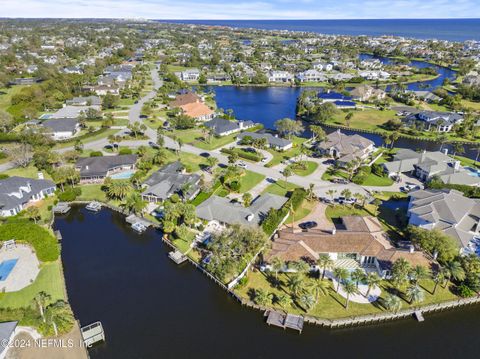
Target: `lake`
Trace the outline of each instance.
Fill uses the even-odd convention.
[[[139,236],[125,224],[124,216],[106,209],[93,214],[80,207],[73,207],[69,215],[56,217],[54,227],[62,232],[62,257],[69,300],[76,316],[83,326],[95,321],[102,321],[106,335],[106,342],[90,350],[91,359],[143,359],[196,358],[201,359],[232,358],[271,358],[275,359],[309,357],[343,358],[348,357],[397,358],[453,357],[478,358],[480,343],[476,338],[480,322],[480,307],[476,306],[426,316],[426,321],[422,323],[409,319],[372,326],[335,330],[306,325],[302,334],[266,326],[261,312],[244,308],[206,277],[188,264],[177,266],[167,258],[168,248],[162,243],[159,232],[150,230]]]

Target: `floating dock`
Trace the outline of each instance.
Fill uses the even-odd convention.
[[[420,311],[418,310],[414,312],[414,315],[418,322],[423,322],[424,320],[423,313]]]
[[[267,317],[267,324],[276,326],[284,329],[288,328],[296,330],[301,333],[303,329],[304,319],[302,316],[290,314],[286,314],[276,311],[270,310],[265,314]]]
[[[61,241],[63,239],[60,231],[58,230],[57,229],[54,233],[58,241]]]
[[[179,251],[177,250],[175,251],[173,251],[169,252],[169,258],[173,260],[176,264],[181,264],[187,260],[187,257]]]
[[[86,346],[89,347],[98,342],[105,341],[105,336],[103,328],[102,323],[98,321],[91,324],[81,328],[81,332],[83,340]]]
[[[139,233],[143,233],[147,228],[151,226],[151,223],[133,214],[127,216],[126,219],[125,219],[127,223],[131,224],[132,229],[133,229]]]
[[[54,213],[59,214],[64,214],[70,211],[71,208],[69,204],[65,202],[59,202],[53,209]]]

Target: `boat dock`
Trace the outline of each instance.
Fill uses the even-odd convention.
[[[179,251],[177,250],[169,252],[169,258],[177,264],[181,264],[187,260],[187,257]]]
[[[57,240],[60,241],[63,239],[60,231],[58,230],[57,229],[54,233]]]
[[[414,312],[414,315],[418,322],[423,322],[424,320],[423,313],[420,311],[418,310]]]
[[[53,209],[54,213],[59,214],[64,214],[70,211],[71,208],[69,204],[65,202],[60,202],[55,205]]]
[[[281,312],[271,310],[265,313],[267,317],[267,324],[276,326],[284,329],[288,328],[296,330],[301,333],[303,329],[304,319],[302,316],[290,314],[285,314]]]
[[[90,202],[86,207],[86,209],[93,212],[97,212],[101,210],[102,206],[101,203],[94,201],[92,202]]]
[[[101,341],[105,341],[105,336],[103,328],[102,323],[98,321],[91,324],[81,328],[81,332],[83,340],[86,346],[89,347],[96,343]]]
[[[125,219],[127,223],[131,224],[132,229],[133,229],[139,233],[143,233],[147,228],[151,226],[151,223],[148,221],[136,216],[137,215],[132,214],[128,216]]]

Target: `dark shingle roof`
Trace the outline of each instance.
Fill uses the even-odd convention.
[[[33,195],[37,194],[41,191],[50,188],[55,187],[55,185],[52,181],[14,176],[1,180],[0,181],[0,207],[4,209],[12,209],[19,205],[29,202]],[[20,198],[10,194],[20,192],[20,187],[31,188],[30,193],[22,190]]]
[[[80,169],[80,173],[81,177],[90,176],[106,176],[107,172],[112,169],[116,167],[126,165],[124,166],[136,164],[137,156],[135,155],[119,155],[117,156],[89,157],[83,158],[79,158],[76,163],[76,167]]]

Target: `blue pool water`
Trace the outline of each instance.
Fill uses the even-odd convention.
[[[0,264],[0,281],[2,281],[6,280],[10,273],[12,271],[16,264],[18,260],[19,259],[9,259],[11,260],[6,260],[1,263]]]
[[[480,172],[477,170],[473,168],[469,167],[465,167],[465,169],[469,172],[467,173],[471,176],[480,177]]]
[[[128,179],[133,176],[133,174],[136,172],[133,170],[130,170],[122,172],[110,176],[110,178],[115,179]]]

